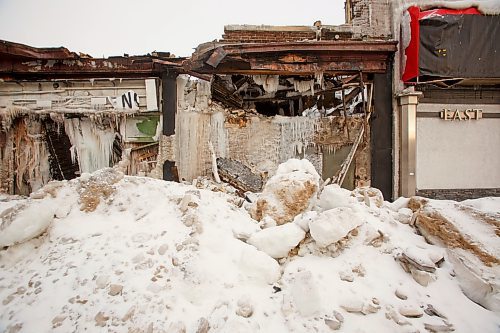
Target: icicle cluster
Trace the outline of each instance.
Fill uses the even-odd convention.
[[[113,145],[116,135],[114,129],[110,128],[97,128],[96,122],[90,119],[73,118],[64,120],[65,131],[69,138],[72,145],[70,149],[73,162],[78,162],[81,173],[90,173],[105,167],[110,167],[112,163]]]
[[[293,80],[294,88],[297,91],[301,93],[304,93],[309,92],[310,95],[314,95],[315,92],[314,89],[315,80],[305,80],[303,81]]]
[[[257,85],[261,85],[267,93],[273,93],[278,91],[279,81],[279,75],[253,75],[253,80]]]

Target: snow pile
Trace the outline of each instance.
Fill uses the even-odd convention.
[[[320,178],[313,165],[307,160],[291,159],[279,166],[274,176],[269,179],[264,188],[262,194],[251,209],[251,213],[253,218],[259,221],[268,216],[272,218],[279,225],[292,221],[296,215],[310,208],[314,203],[319,187],[319,180]]]
[[[288,222],[279,226],[268,216],[259,224],[230,195],[185,185],[146,178],[124,176],[115,170],[107,169],[69,181],[51,183],[29,199],[0,202],[1,211],[23,204],[26,212],[32,205],[39,211],[52,211],[54,218],[43,235],[0,251],[0,331],[11,332],[288,332],[444,332],[497,332],[500,321],[497,313],[484,309],[463,294],[448,254],[443,248],[429,244],[410,226],[411,216],[398,212],[407,208],[405,203],[375,205],[368,195],[327,187],[316,201],[316,190],[303,209],[290,214]],[[308,163],[294,160],[280,167],[276,176],[291,185],[296,179],[318,182]],[[287,198],[302,190],[299,185],[281,189]],[[10,226],[25,224],[19,213]],[[32,219],[33,225],[43,225],[38,219]],[[27,236],[22,236],[13,242],[25,240]],[[376,193],[365,188],[362,193]],[[270,186],[277,188],[276,180]]]

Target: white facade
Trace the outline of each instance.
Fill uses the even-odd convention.
[[[462,119],[451,119],[446,120],[436,117],[422,117],[423,113],[440,112],[444,109],[454,110],[480,109],[485,114],[500,113],[500,105],[422,104],[418,104],[417,113],[416,168],[416,181],[417,189],[467,189],[500,188],[500,118]]]

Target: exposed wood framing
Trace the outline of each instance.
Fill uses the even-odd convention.
[[[352,147],[347,157],[342,164],[340,169],[338,175],[336,176],[332,179],[332,183],[337,184],[341,187],[346,176],[352,162],[354,158],[358,148],[361,141],[364,136],[365,130],[365,126],[363,126],[358,134],[357,138],[354,142]]]

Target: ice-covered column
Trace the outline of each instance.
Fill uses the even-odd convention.
[[[412,89],[408,89],[399,94],[398,97],[401,113],[400,119],[401,119],[400,127],[401,131],[400,160],[400,195],[407,197],[415,195],[416,191],[416,145],[417,141],[416,134],[416,114],[419,96],[423,93],[417,92]]]

